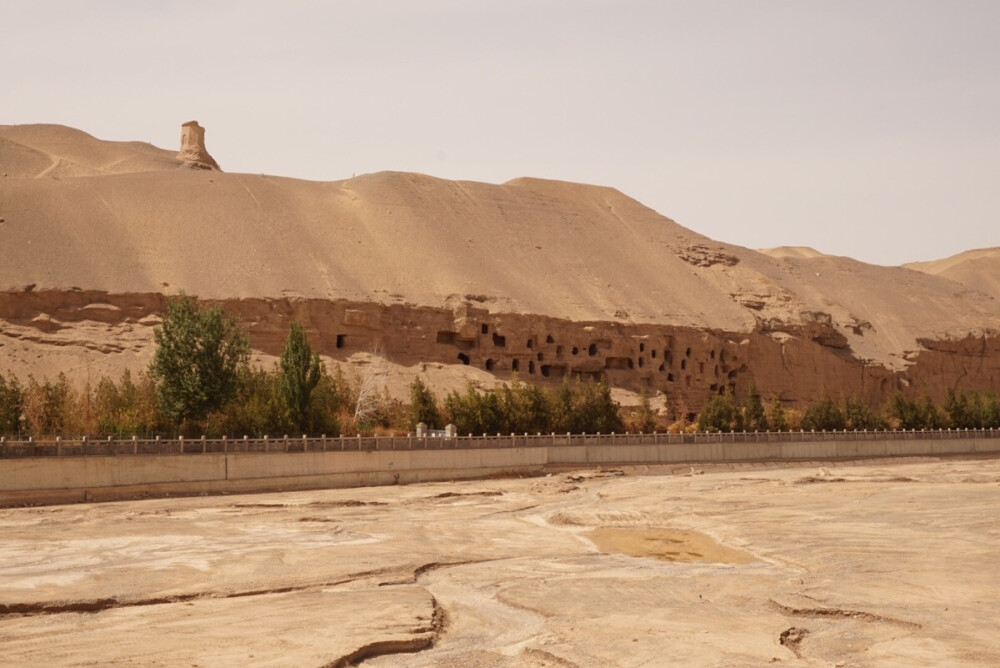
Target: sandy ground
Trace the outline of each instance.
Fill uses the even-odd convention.
[[[0,664],[7,666],[336,666],[358,661],[374,666],[748,666],[995,665],[1000,663],[1000,640],[995,627],[995,602],[1000,591],[1000,460],[745,467],[735,469],[582,472],[535,478],[245,496],[227,496],[0,510]]]

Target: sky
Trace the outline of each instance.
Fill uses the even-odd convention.
[[[225,171],[269,174],[324,181],[384,170],[414,171],[444,178],[500,183],[523,175],[612,186],[698,233],[751,248],[798,245],[881,265],[935,259],[970,249],[1000,245],[1000,6],[996,0],[429,0],[181,2],[0,0],[5,31],[0,44],[0,124],[61,123],[103,139],[146,141],[171,150],[179,145],[180,123],[196,119],[206,128],[206,146]]]

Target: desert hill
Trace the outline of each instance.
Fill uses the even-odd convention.
[[[904,267],[952,280],[1000,300],[1000,247],[966,251],[937,261],[908,263]]]
[[[4,318],[23,344],[30,322],[51,332],[64,330],[59,318],[93,323],[85,312],[59,316],[61,294],[101,293],[87,298],[120,310],[113,295],[166,295],[182,290],[205,299],[272,304],[245,315],[262,323],[275,304],[310,322],[322,343],[324,328],[355,326],[351,338],[385,339],[385,314],[394,309],[428,309],[453,315],[452,323],[412,335],[396,354],[416,362],[424,354],[412,346],[455,346],[463,363],[481,363],[485,369],[511,371],[517,355],[536,357],[535,351],[506,348],[491,357],[485,335],[502,317],[524,329],[524,348],[541,318],[602,330],[582,346],[599,344],[602,367],[565,358],[554,373],[634,371],[645,366],[636,341],[666,327],[713,333],[736,346],[744,335],[765,335],[782,346],[794,337],[821,346],[846,363],[875,364],[893,373],[907,369],[929,342],[994,336],[1000,324],[995,271],[992,292],[968,290],[931,272],[870,265],[805,249],[752,250],[704,238],[612,188],[526,178],[499,184],[444,180],[419,174],[383,172],[331,183],[190,169],[171,152],[138,142],[104,142],[71,127],[41,125],[0,127],[0,249],[0,288],[7,296]],[[311,314],[320,303],[353,303],[366,317],[337,315],[332,322]],[[714,391],[732,372],[715,364],[715,376],[704,379],[704,391]],[[156,299],[143,300],[146,316],[156,313]],[[717,345],[702,351],[711,369]]]
[[[804,246],[782,246],[774,248],[759,249],[759,252],[778,259],[789,258],[808,259],[824,257],[824,254],[810,247]]]

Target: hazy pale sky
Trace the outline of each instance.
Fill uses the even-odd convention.
[[[5,31],[0,46],[0,124],[48,122],[71,125],[103,139],[148,141],[166,149],[178,147],[181,123],[194,118],[207,128],[207,147],[225,170],[330,181],[379,170],[415,171],[441,177],[499,183],[521,175],[611,185],[685,226],[714,238],[754,248],[797,244],[882,265],[938,258],[972,248],[1000,245],[1000,0],[615,0],[432,0],[176,2],[34,2],[0,0]]]

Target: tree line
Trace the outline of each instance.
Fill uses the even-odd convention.
[[[962,429],[1000,428],[1000,400],[995,392],[947,389],[944,404],[936,405],[927,394],[918,399],[911,399],[898,392],[890,396],[880,408],[874,409],[856,393],[836,400],[825,393],[800,411],[785,408],[776,397],[765,402],[752,385],[743,401],[736,400],[731,387],[708,401],[695,422],[699,431],[764,431],[811,430],[820,431],[905,429],[910,430],[953,428]]]
[[[542,388],[515,378],[491,391],[483,393],[470,384],[462,391],[453,390],[440,400],[418,375],[411,384],[409,406],[392,397],[380,379],[379,356],[366,372],[347,378],[338,364],[331,371],[311,349],[302,325],[293,322],[278,362],[271,369],[250,366],[247,335],[217,306],[203,306],[184,294],[169,301],[161,325],[154,330],[156,348],[149,368],[135,376],[127,370],[117,380],[104,377],[77,390],[64,374],[40,381],[29,375],[26,382],[0,372],[0,434],[127,436],[161,434],[221,436],[302,434],[329,435],[412,430],[420,421],[432,429],[454,424],[459,434],[651,432],[655,430],[755,431],[871,429],[1000,428],[1000,403],[995,392],[949,390],[941,407],[926,397],[915,400],[896,393],[876,411],[856,395],[834,400],[825,394],[801,411],[786,409],[777,398],[764,399],[753,386],[742,400],[737,400],[731,386],[707,402],[694,423],[671,422],[654,411],[643,393],[638,407],[623,408],[613,400],[607,383],[565,379],[559,386]]]

